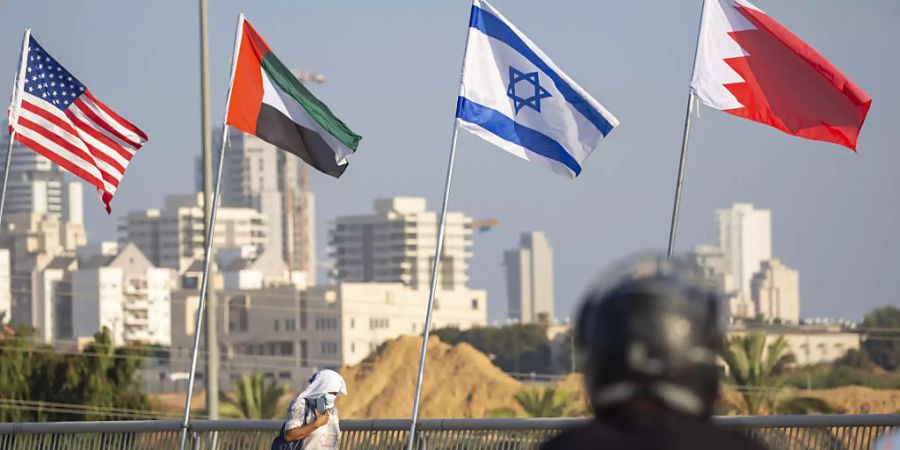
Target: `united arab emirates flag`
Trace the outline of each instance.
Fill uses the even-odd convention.
[[[226,124],[258,137],[301,158],[307,163],[324,173],[337,178],[341,176],[348,164],[347,157],[356,151],[361,137],[352,131],[330,111],[328,107],[311,94],[293,74],[271,51],[269,47],[248,21],[241,16],[233,74],[226,119]]]

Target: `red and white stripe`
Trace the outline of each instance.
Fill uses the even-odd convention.
[[[38,96],[23,91],[18,117],[12,127],[16,133],[16,139],[97,188],[108,212],[112,212],[110,204],[128,165],[135,153],[147,140],[146,134],[95,98],[89,91],[85,91],[64,111]]]

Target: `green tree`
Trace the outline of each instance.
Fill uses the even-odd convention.
[[[37,343],[33,336],[33,330],[19,327],[14,336],[0,337],[0,415],[0,421],[106,420],[117,420],[135,418],[128,410],[144,413],[149,411],[149,400],[142,389],[140,374],[142,350],[130,348],[114,348],[109,330],[105,328],[94,336],[95,342],[85,348],[83,353],[71,355],[58,355],[51,347]],[[44,407],[48,403],[60,403],[82,407],[95,407],[83,412],[59,412],[55,409]],[[24,406],[23,401],[32,402]]]
[[[861,326],[866,334],[866,338],[863,344],[865,349],[873,361],[886,370],[893,371],[900,368],[900,308],[890,306],[877,309],[864,316]]]
[[[551,372],[554,365],[551,357],[550,344],[546,332],[546,326],[535,324],[520,324],[497,328],[473,328],[466,330],[451,328],[437,329],[433,333],[443,341],[453,345],[463,342],[468,343],[478,350],[488,355],[493,355],[492,359],[495,365],[508,372],[523,373],[533,372],[538,373],[546,373]]]
[[[0,335],[0,423],[23,421],[30,417],[28,412],[16,406],[16,402],[29,399],[31,395],[30,373],[33,360],[31,352],[32,345],[28,338],[30,334],[29,329],[21,328],[9,335]]]
[[[874,369],[875,365],[864,346],[862,349],[850,349],[840,358],[834,362],[834,365],[838,367],[847,367],[869,370]]]
[[[784,381],[779,375],[783,373],[786,367],[795,362],[795,357],[790,351],[787,342],[783,336],[779,336],[766,346],[767,336],[763,333],[752,333],[747,335],[734,337],[728,341],[723,353],[723,357],[729,369],[729,375],[743,401],[739,412],[750,415],[759,415],[765,409],[774,414],[836,413],[842,410],[818,398],[790,395],[784,388]]]
[[[724,350],[723,357],[729,369],[729,374],[741,396],[747,413],[751,415],[758,415],[762,406],[772,398],[776,384],[776,376],[783,370],[786,365],[795,361],[793,354],[789,352],[788,345],[784,337],[780,336],[767,347],[765,333],[753,333],[747,335],[735,337],[729,340]]]
[[[226,417],[245,419],[271,419],[280,417],[282,413],[282,400],[287,392],[287,386],[283,384],[278,384],[273,380],[267,383],[262,373],[245,374],[235,382],[231,392],[220,392],[221,414]]]
[[[534,418],[553,417],[567,417],[576,415],[577,411],[573,406],[573,402],[578,396],[574,393],[551,388],[541,389],[534,388],[521,391],[515,395],[515,399],[524,412],[524,417]],[[520,415],[510,408],[501,408],[489,411],[488,415],[495,418],[504,417],[516,417]]]

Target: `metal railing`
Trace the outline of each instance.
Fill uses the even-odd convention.
[[[900,414],[885,415],[820,415],[798,416],[721,417],[714,419],[718,424],[762,441],[772,449],[809,450],[872,450],[876,438],[882,434],[900,428]],[[138,449],[166,450],[179,448],[180,421],[122,421],[118,422],[76,422],[0,424],[0,450],[71,450],[104,449],[115,450]],[[417,434],[418,448],[422,450],[456,450],[481,449],[504,450],[537,450],[540,444],[560,431],[587,423],[587,419],[431,419],[420,421]],[[267,449],[283,422],[272,420],[198,420],[190,423],[191,449]],[[401,450],[405,447],[410,423],[408,419],[390,420],[345,420],[341,422],[342,434],[340,445],[341,450]]]

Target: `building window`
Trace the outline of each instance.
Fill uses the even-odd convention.
[[[381,329],[389,327],[389,318],[370,318],[370,329]]]
[[[321,342],[321,355],[337,355],[338,351],[338,346],[336,342]]]
[[[274,331],[279,331],[279,321],[280,320],[276,319],[274,321]]]
[[[319,317],[321,318],[316,318],[315,323],[315,328],[317,331],[326,330],[337,330],[338,326],[337,318],[331,317],[333,318],[327,318]]]
[[[300,315],[300,324],[301,330],[307,330],[307,316],[306,309],[307,303],[305,298],[301,298],[300,303],[301,312]]]
[[[353,329],[355,328],[355,320],[356,319],[352,318],[350,320],[350,328]]]
[[[472,299],[471,304],[471,309],[476,310],[478,309],[479,305],[478,299]]]
[[[351,353],[355,353],[355,343],[351,343],[351,349],[350,347]]]

